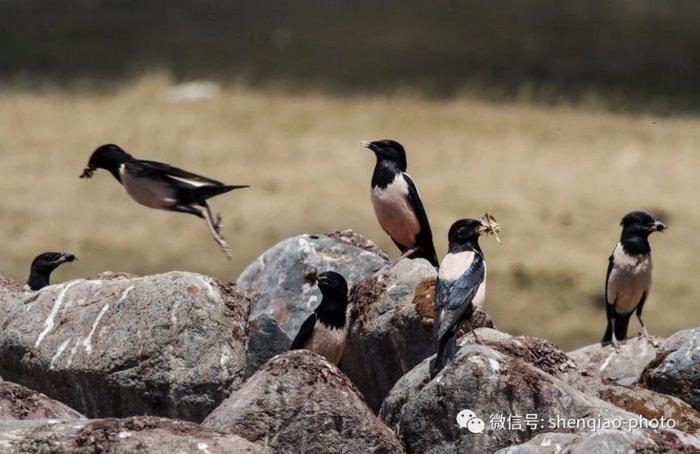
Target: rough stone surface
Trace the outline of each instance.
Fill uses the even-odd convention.
[[[641,381],[644,386],[656,391],[672,395],[681,399],[700,411],[700,328],[678,332],[670,337],[663,343],[659,352],[652,362],[648,364],[642,375]]]
[[[595,377],[598,382],[611,382],[621,385],[631,385],[638,382],[643,370],[657,355],[659,347],[652,344],[649,339],[638,337],[631,337],[622,342],[620,351],[616,352],[612,345],[601,346],[600,342],[568,353],[577,364],[578,368],[590,377]],[[656,343],[663,342],[662,338],[654,338]]]
[[[204,421],[203,425],[216,430],[234,433],[252,441],[267,445],[276,452],[339,453],[371,452],[380,453],[392,453],[403,452],[402,446],[393,433],[369,410],[356,389],[346,376],[320,356],[305,350],[297,350],[277,356],[267,363]]]
[[[364,395],[370,408],[377,412],[385,396],[397,380],[421,361],[435,352],[435,342],[433,336],[433,302],[436,271],[425,259],[403,259],[392,265],[387,266],[371,277],[357,284],[350,292],[350,313],[347,342],[340,366]]]
[[[321,301],[321,294],[317,287],[307,284],[304,279],[305,274],[314,269],[320,273],[329,270],[338,272],[346,278],[349,287],[371,275],[385,265],[386,260],[372,251],[368,241],[356,234],[345,232],[334,237],[323,235],[301,235],[282,241],[264,253],[244,270],[237,281],[237,287],[248,294],[251,301],[250,321],[254,320],[263,313],[272,315],[284,333],[291,339],[295,337],[302,323]],[[356,244],[364,245],[359,248]]]
[[[25,453],[66,453],[83,454],[106,453],[142,453],[157,454],[190,453],[216,454],[241,453],[257,454],[272,453],[269,449],[234,435],[217,433],[193,423],[156,417],[132,417],[124,419],[113,418],[83,421],[61,422],[50,420],[7,423],[0,422],[0,452]]]
[[[630,431],[624,430],[602,430],[595,432],[577,435],[558,433],[547,433],[541,434],[522,444],[510,447],[497,451],[497,454],[599,454],[622,453],[657,454],[667,453],[696,454],[700,451],[700,441],[695,437],[673,430],[634,429]]]
[[[444,369],[431,381],[429,375],[429,359],[425,360],[398,381],[385,400],[379,415],[399,436],[410,453],[491,452],[516,443],[522,443],[546,428],[542,427],[532,428],[524,425],[522,430],[492,430],[489,424],[490,415],[516,415],[537,414],[545,423],[551,418],[610,418],[633,419],[638,417],[599,399],[582,393],[564,382],[518,357],[502,353],[488,345],[466,343],[458,352],[453,363]],[[556,349],[551,349],[552,358],[546,359],[537,353],[538,348],[533,349],[526,346],[528,360],[537,362],[544,368],[554,371],[570,367],[568,358]],[[462,409],[471,409],[488,424],[483,434],[474,435],[456,425],[456,416]],[[479,339],[484,339],[509,336],[481,327],[477,332]]]
[[[73,420],[84,419],[84,417],[69,407],[44,395],[17,384],[11,383],[0,379],[0,420],[37,420],[42,419]]]
[[[682,431],[700,437],[700,413],[681,400],[669,395],[656,392],[636,386],[603,385],[600,391],[599,397],[621,408],[649,419],[669,418],[675,420],[675,428]]]
[[[200,421],[226,397],[230,389],[240,385],[244,377],[246,357],[245,349],[248,308],[248,301],[231,286],[197,274],[181,272],[131,279],[114,274],[105,279],[77,280],[47,287],[37,292],[6,296],[0,306],[0,374],[7,380],[22,384],[63,402],[89,417],[117,417],[148,414]]]
[[[268,314],[262,314],[255,319],[249,322],[248,331],[247,363],[246,370],[246,379],[255,373],[264,363],[276,355],[288,351],[291,344],[291,339],[281,330],[272,316]]]

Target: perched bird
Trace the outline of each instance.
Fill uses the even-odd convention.
[[[317,282],[322,294],[322,301],[310,316],[305,320],[291,345],[290,350],[301,349],[308,349],[326,358],[331,362],[338,365],[345,346],[346,334],[346,310],[348,302],[348,289],[346,281],[341,274],[331,271],[327,271],[318,275]]]
[[[30,269],[30,274],[27,283],[30,289],[35,291],[47,286],[50,284],[50,276],[53,271],[62,264],[68,262],[72,262],[77,259],[73,254],[66,252],[44,252],[36,257],[32,262]]]
[[[220,215],[214,219],[207,199],[240,188],[247,188],[247,185],[226,185],[218,181],[189,172],[161,162],[136,159],[117,145],[107,144],[99,147],[93,152],[80,178],[91,178],[96,170],[100,168],[107,170],[122,184],[127,192],[136,202],[151,208],[192,214],[205,220],[214,239],[226,255],[230,258],[230,250],[221,233],[222,226]]]
[[[648,238],[651,233],[665,230],[666,226],[646,212],[640,211],[634,211],[625,215],[621,221],[622,230],[620,242],[616,245],[609,258],[605,287],[607,326],[602,342],[611,342],[615,348],[619,350],[619,341],[626,338],[629,320],[634,310],[642,328],[642,336],[648,337],[648,333],[641,318],[642,310],[651,288],[652,280],[652,263],[651,250]]]
[[[373,151],[377,159],[371,182],[371,200],[379,223],[383,229],[392,239],[404,256],[411,258],[426,258],[433,266],[438,267],[438,260],[433,243],[430,225],[418,191],[410,176],[406,172],[407,164],[405,152],[403,146],[394,140],[381,140],[372,142],[362,141],[361,145]]]
[[[498,235],[500,228],[493,217],[486,214],[481,221],[474,219],[462,219],[455,222],[451,227],[448,234],[448,252],[440,265],[434,303],[434,326],[438,342],[437,355],[430,365],[430,372],[432,378],[453,359],[456,351],[456,336],[462,321],[468,322],[475,308],[482,308],[485,299],[486,283],[486,262],[479,244],[479,237],[483,234],[494,234],[500,243]]]

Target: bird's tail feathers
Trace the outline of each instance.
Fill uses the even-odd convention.
[[[440,339],[436,356],[430,363],[430,372],[431,378],[436,376],[443,368],[453,360],[456,349],[456,340],[457,330],[446,333],[444,337]]]
[[[236,189],[248,188],[248,185],[207,185],[194,188],[190,189],[191,198],[196,202],[203,202],[210,198],[229,192]]]
[[[605,343],[612,341],[612,335],[614,330],[615,338],[619,341],[624,340],[627,336],[629,321],[631,317],[632,313],[627,314],[617,314],[614,320],[614,326],[608,321],[607,325],[606,330],[603,337],[601,342]]]

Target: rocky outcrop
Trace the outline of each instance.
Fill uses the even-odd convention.
[[[126,416],[146,414],[200,421],[226,397],[230,389],[238,387],[243,380],[246,362],[246,334],[248,302],[236,289],[207,277],[191,273],[173,272],[140,278],[128,278],[114,273],[90,280],[77,280],[47,287],[35,293],[18,293],[4,299],[0,307],[0,374],[6,379],[42,392],[90,417]]]
[[[346,347],[340,365],[341,370],[346,373],[363,394],[370,408],[377,412],[385,396],[397,380],[421,361],[435,352],[435,342],[433,338],[433,305],[436,270],[424,259],[403,259],[395,264],[384,268],[371,277],[359,283],[351,289],[349,301],[351,309]]]
[[[247,365],[245,377],[248,378],[254,373],[265,363],[277,354],[288,351],[291,344],[289,337],[280,329],[275,320],[271,315],[263,313],[253,320],[249,321],[248,330]]]
[[[379,415],[399,436],[409,452],[445,453],[450,452],[491,452],[509,445],[523,442],[544,431],[552,418],[572,418],[576,419],[605,418],[635,419],[635,416],[599,399],[582,393],[551,374],[572,367],[567,356],[557,349],[540,346],[535,343],[529,346],[523,341],[485,328],[476,330],[481,344],[467,343],[459,349],[453,363],[444,369],[431,381],[429,375],[429,360],[425,360],[398,381],[385,400]],[[503,430],[488,427],[493,415],[518,415],[522,418],[530,413],[538,416],[538,424],[514,429],[507,427]],[[483,433],[476,435],[459,426],[456,419],[459,412],[466,409],[474,411],[487,425]],[[489,346],[489,340],[502,344],[499,349]]]
[[[672,395],[688,403],[696,410],[700,410],[700,328],[679,332],[668,338],[662,345],[657,355],[646,367],[642,374],[641,384],[652,390]]]
[[[319,355],[303,350],[296,350],[280,355],[269,361],[214,411],[204,422],[203,426],[219,431],[234,433],[252,441],[264,444],[278,452],[339,453],[362,452],[393,453],[404,451],[395,436],[367,407],[356,389],[345,375]]]
[[[700,443],[696,438],[674,430],[635,429],[630,431],[624,430],[602,430],[597,432],[582,434],[547,433],[541,434],[522,444],[500,450],[495,454],[557,454],[561,453],[580,454],[638,453],[662,453],[697,454],[700,449]]]
[[[10,422],[0,422],[0,451],[5,452],[30,453],[65,453],[88,454],[108,452],[113,454],[144,452],[151,454],[189,453],[217,454],[240,453],[256,454],[271,453],[269,449],[234,435],[221,434],[202,427],[194,423],[155,417],[131,417],[123,419],[112,418],[82,421],[61,422],[53,420]]]
[[[236,282],[238,288],[247,293],[251,301],[250,322],[256,319],[263,313],[272,315],[283,332],[291,339],[295,337],[302,323],[321,301],[320,292],[316,286],[309,285],[304,278],[307,273],[313,270],[320,272],[331,270],[342,274],[347,281],[349,287],[371,275],[386,264],[386,255],[370,242],[362,237],[350,231],[336,232],[326,235],[301,235],[282,241],[264,253],[244,270]]]
[[[0,421],[21,420],[39,420],[43,419],[72,420],[84,419],[84,417],[69,407],[44,395],[19,385],[5,381],[0,378]]]
[[[632,337],[622,341],[620,351],[616,351],[612,345],[601,346],[600,342],[568,353],[570,357],[574,359],[579,369],[588,376],[595,379],[595,388],[602,382],[610,382],[621,385],[631,385],[638,382],[644,369],[657,355],[660,347],[658,345],[664,340],[660,338],[647,339],[642,337]]]

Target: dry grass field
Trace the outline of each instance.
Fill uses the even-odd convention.
[[[395,255],[396,249],[377,225],[369,199],[369,182],[375,158],[356,143],[361,139],[396,138],[408,151],[409,171],[420,189],[432,224],[439,255],[445,254],[447,229],[456,218],[492,213],[502,224],[503,247],[489,238],[482,242],[489,264],[487,307],[499,328],[514,333],[544,336],[568,349],[599,340],[606,321],[601,299],[608,254],[619,236],[618,219],[630,209],[645,208],[665,217],[670,229],[651,238],[656,262],[655,286],[645,311],[650,332],[663,335],[700,324],[698,301],[700,294],[700,212],[697,199],[700,194],[700,118],[629,116],[568,107],[545,108],[522,103],[491,104],[465,96],[450,101],[429,100],[403,93],[382,97],[334,97],[277,90],[256,91],[232,85],[213,100],[176,103],[166,101],[169,79],[156,74],[110,93],[92,94],[46,90],[36,92],[7,90],[0,92],[0,239],[0,274],[24,280],[33,255],[46,250],[70,250],[81,260],[56,272],[56,282],[109,270],[143,274],[186,269],[232,281],[250,261],[281,239],[303,232],[324,232],[338,228],[353,228]],[[151,210],[133,203],[107,172],[98,172],[91,181],[77,178],[96,145],[116,142],[136,156],[164,161],[234,184],[249,184],[253,187],[213,199],[213,206],[224,215],[225,233],[235,255],[229,262],[213,243],[203,222],[195,217]]]

